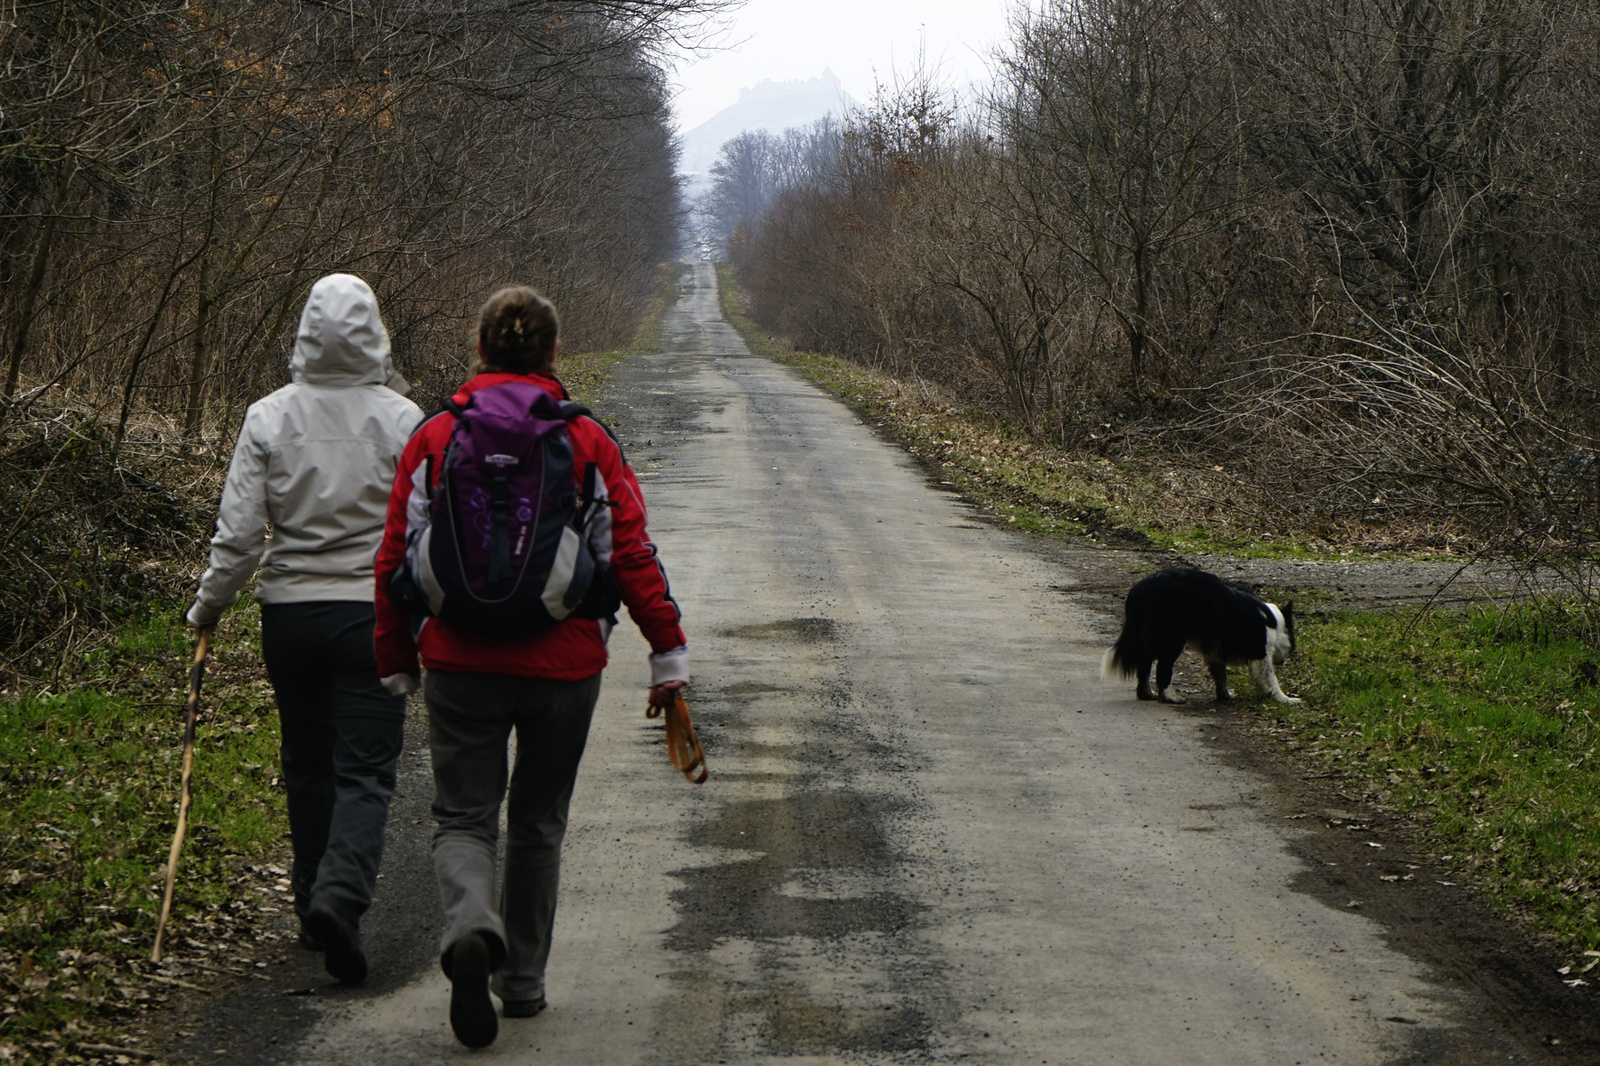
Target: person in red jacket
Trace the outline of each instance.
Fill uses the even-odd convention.
[[[424,669],[435,787],[433,857],[445,915],[440,964],[452,982],[451,1023],[459,1041],[474,1048],[492,1044],[499,1028],[490,989],[502,1000],[505,1017],[530,1017],[545,1007],[544,979],[558,888],[560,851],[576,776],[607,658],[610,621],[571,617],[533,635],[497,638],[461,632],[434,618],[413,619],[390,598],[389,587],[411,541],[426,524],[434,484],[456,419],[448,409],[423,423],[403,450],[390,497],[384,536],[376,560],[376,658],[382,683],[393,693],[412,690]],[[597,563],[608,570],[630,615],[652,647],[650,704],[665,707],[688,682],[688,648],[675,601],[646,529],[646,512],[637,479],[604,426],[582,415],[569,421],[575,477],[594,463],[598,473],[595,496],[606,501],[586,528],[588,543]],[[532,382],[562,401],[568,393],[553,374],[559,330],[555,307],[532,289],[514,286],[494,294],[480,312],[477,348],[480,371],[452,399],[460,408],[479,390],[512,381]],[[495,908],[494,880],[500,805],[508,795],[506,856],[500,906]],[[508,776],[507,741],[512,728],[517,731],[517,759]]]

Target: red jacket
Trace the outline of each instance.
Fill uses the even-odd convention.
[[[376,653],[379,676],[419,675],[418,660],[429,670],[572,680],[588,678],[606,667],[609,626],[598,620],[569,617],[547,630],[528,636],[497,639],[461,633],[433,618],[424,619],[413,636],[413,619],[389,600],[388,582],[404,560],[407,544],[425,525],[434,485],[424,484],[429,471],[439,468],[456,419],[446,410],[420,425],[403,451],[390,495],[383,539],[376,558]],[[599,474],[596,496],[614,501],[590,534],[589,545],[599,563],[610,568],[629,613],[652,648],[653,684],[687,677],[687,649],[678,609],[646,529],[646,511],[637,479],[608,433],[593,419],[579,417],[569,422],[576,478],[593,462]],[[482,373],[465,383],[453,399],[461,405],[477,390],[517,379],[537,384],[561,401],[569,397],[557,379],[536,374]]]

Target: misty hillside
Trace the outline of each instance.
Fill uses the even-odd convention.
[[[836,75],[826,68],[818,77],[803,81],[762,81],[754,87],[741,90],[738,102],[720,111],[705,122],[682,135],[683,152],[679,170],[690,178],[691,190],[702,183],[722,144],[745,130],[765,129],[778,135],[788,128],[808,125],[829,113],[839,114],[860,104],[845,91]]]

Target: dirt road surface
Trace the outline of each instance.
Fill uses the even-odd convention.
[[[1392,933],[1320,875],[1306,839],[1331,818],[1289,818],[1267,780],[1209,740],[1209,717],[1134,701],[1131,686],[1097,677],[1107,620],[1074,599],[1075,570],[1025,538],[983,524],[837,402],[784,368],[751,356],[719,314],[711,265],[695,264],[664,327],[664,352],[623,361],[606,404],[638,470],[694,652],[693,703],[713,775],[697,790],[669,769],[658,729],[642,718],[645,646],[629,625],[621,627],[575,799],[545,1015],[503,1022],[494,1048],[473,1054],[455,1044],[447,1023],[448,984],[432,959],[437,928],[418,787],[398,809],[382,904],[371,919],[376,975],[368,989],[340,990],[324,977],[279,1017],[270,1041],[242,1030],[226,1060],[331,1064],[474,1062],[597,1064],[919,1062],[1135,1064],[1456,1063],[1545,1061],[1535,1039],[1502,1027],[1484,991],[1399,951]],[[287,975],[261,985],[261,1002],[290,989]],[[1348,853],[1354,866],[1369,842],[1359,825]],[[197,1053],[227,1038],[215,1029],[195,1037]],[[426,769],[413,741],[406,766]]]

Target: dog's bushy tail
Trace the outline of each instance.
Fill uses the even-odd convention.
[[[1107,649],[1102,659],[1101,670],[1102,677],[1110,677],[1114,674],[1118,674],[1125,679],[1134,677],[1137,673],[1136,658],[1129,632],[1125,628],[1111,648]]]

